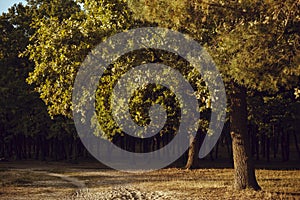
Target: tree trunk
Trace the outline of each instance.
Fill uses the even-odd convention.
[[[215,159],[218,159],[218,155],[219,145],[219,140],[216,144],[215,149]]]
[[[35,143],[35,160],[39,160],[40,150],[40,136],[35,136],[37,137]]]
[[[46,154],[47,148],[46,139],[44,135],[42,136],[41,137],[41,141],[40,145],[41,155],[40,153],[41,159],[40,157],[41,161],[46,161]]]
[[[281,133],[281,147],[282,157],[282,161],[287,161],[287,157],[286,150],[285,145],[286,147],[286,142],[285,131],[282,130]]]
[[[73,143],[72,154],[72,161],[73,163],[77,163],[77,158],[78,154],[77,147],[77,140],[76,135],[73,139]]]
[[[285,161],[289,161],[289,159],[290,155],[289,157],[290,153],[290,133],[291,132],[287,131],[286,136],[286,144],[285,148],[286,154],[286,158],[287,160]]]
[[[231,114],[230,118],[231,124],[231,132],[233,153],[234,167],[234,188],[238,190],[249,188],[256,190],[260,190],[261,189],[256,180],[255,174],[255,170],[253,164],[251,156],[249,136],[247,132],[247,115],[246,92],[246,88],[235,85],[234,84],[232,93],[230,98],[231,102]]]
[[[295,144],[295,145],[298,155],[300,161],[300,149],[298,143],[297,136],[295,131],[293,131],[294,138]]]
[[[200,150],[200,148],[205,136],[201,131],[197,131],[196,135],[195,137],[191,136],[190,139],[190,144],[188,152],[188,159],[185,168],[188,169],[194,169],[199,167],[199,159],[198,155]]]
[[[271,161],[270,160],[270,140],[269,136],[267,136],[266,141],[266,148],[267,162]]]
[[[262,157],[265,158],[266,156],[266,144],[265,133],[262,133],[261,140],[261,149]]]

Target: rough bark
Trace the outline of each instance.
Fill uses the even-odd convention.
[[[249,188],[256,190],[260,190],[261,189],[256,180],[255,174],[255,170],[253,164],[251,156],[250,143],[249,136],[247,132],[247,114],[246,93],[246,89],[240,86],[234,85],[230,99],[231,101],[231,114],[230,118],[231,124],[231,132],[233,153],[234,169],[234,188],[238,190]]]
[[[198,156],[200,149],[202,143],[205,135],[200,131],[198,131],[195,137],[191,136],[190,139],[190,146],[188,152],[188,157],[187,162],[185,166],[186,169],[194,169],[199,167],[199,158]]]

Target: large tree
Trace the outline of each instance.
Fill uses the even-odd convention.
[[[141,0],[139,1],[130,1],[130,6],[134,12],[137,18],[156,23],[161,26],[167,27],[183,31],[190,35],[196,40],[205,45],[218,65],[221,72],[226,83],[230,102],[230,110],[231,132],[233,147],[235,174],[234,185],[236,189],[242,189],[247,188],[260,189],[255,177],[255,173],[250,152],[250,148],[247,130],[247,113],[246,94],[247,90],[256,90],[260,91],[275,92],[282,88],[290,89],[298,83],[300,72],[298,43],[299,45],[299,22],[300,18],[299,13],[299,1],[231,1],[226,2],[217,0],[213,1],[200,1],[196,0],[172,1],[167,0],[147,1]]]
[[[34,61],[35,65],[34,71],[30,73],[27,80],[30,84],[34,84],[37,90],[48,107],[48,111],[51,116],[62,115],[72,118],[72,108],[76,110],[82,110],[76,105],[71,105],[71,96],[76,73],[81,63],[92,48],[111,35],[129,28],[143,26],[141,22],[132,19],[132,15],[125,1],[121,0],[113,1],[81,1],[83,4],[83,10],[78,9],[78,7],[68,9],[68,5],[74,5],[75,1],[50,3],[46,1],[28,1],[31,6],[38,10],[34,13],[35,19],[32,25],[36,30],[35,34],[31,38],[32,43],[28,47],[24,55],[30,55],[30,59]],[[178,66],[186,66],[180,70],[190,80],[194,80],[194,87],[199,89],[198,96],[201,96],[200,108],[201,112],[207,112],[206,108],[207,94],[203,88],[207,88],[201,78],[187,67],[185,62],[180,62],[178,56],[170,55],[163,52],[156,52],[150,49],[130,55],[117,61],[111,69],[112,73],[107,73],[101,80],[97,95],[97,110],[99,115],[98,119],[105,131],[105,137],[111,138],[118,134],[123,135],[111,116],[109,102],[112,89],[117,79],[135,65],[140,64],[146,61],[151,62],[161,62],[170,65],[177,66],[174,63],[167,63],[171,56],[177,61]],[[173,97],[171,93],[152,86],[152,91],[146,90],[140,90],[140,93],[133,99],[130,107],[132,112],[132,118],[138,119],[136,122],[141,125],[146,125],[149,121],[148,109],[150,104],[159,103],[164,104],[170,114],[172,107],[168,105]],[[200,147],[197,142],[190,149],[190,154],[189,158],[197,158],[197,152]],[[157,93],[161,93],[161,97],[154,99],[142,97],[146,91],[151,92],[155,97]],[[202,133],[207,125],[205,119],[201,119],[202,127],[198,132],[198,137]],[[189,168],[195,166],[197,159],[190,159],[187,166]],[[165,125],[170,128],[163,133],[171,132],[172,127]],[[60,11],[62,10],[68,10],[68,15]],[[161,102],[161,98],[167,100],[163,103]],[[170,124],[176,125],[171,119]],[[198,141],[202,138],[196,137]],[[172,118],[171,113],[168,117]]]
[[[197,1],[176,1],[160,0],[158,1],[133,1],[129,4],[137,18],[152,23],[182,31],[190,35],[208,48],[218,65],[226,82],[231,103],[231,111],[232,133],[236,174],[236,188],[242,188],[251,187],[255,189],[259,188],[256,181],[247,143],[246,124],[247,117],[246,102],[246,89],[274,92],[280,87],[292,88],[299,74],[299,62],[295,47],[298,40],[296,28],[299,20],[297,9],[299,5],[289,1],[284,3],[271,1],[263,3],[256,1],[252,2],[246,1],[224,3],[220,1],[207,2]],[[53,116],[61,114],[72,118],[71,92],[76,73],[83,59],[92,48],[106,37],[125,29],[137,26],[137,22],[133,21],[125,0],[115,0],[113,1],[79,1],[85,4],[83,10],[71,8],[68,16],[56,16],[57,12],[51,13],[42,18],[38,16],[33,24],[37,31],[32,38],[32,44],[28,47],[27,52],[35,64],[35,69],[30,75],[28,82],[34,84],[48,106],[49,113]],[[76,5],[74,1],[64,4],[58,0],[58,7],[68,5]],[[57,4],[48,4],[54,8]],[[37,8],[46,8],[46,6],[37,6]],[[107,133],[113,135],[114,131]],[[109,127],[113,123],[107,123]],[[166,9],[161,9],[162,5]]]

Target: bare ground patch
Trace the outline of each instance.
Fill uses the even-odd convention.
[[[256,170],[258,181],[262,188],[262,191],[256,192],[250,190],[240,191],[236,191],[232,189],[232,185],[233,169],[201,169],[189,171],[175,168],[165,169],[148,173],[139,172],[137,173],[128,173],[104,169],[86,168],[86,166],[61,165],[52,165],[46,166],[34,166],[23,168],[19,166],[12,168],[4,167],[0,165],[0,199],[68,199],[81,200],[85,199],[90,200],[101,199],[105,200],[112,199],[150,199],[173,199],[177,200],[186,199],[247,199],[251,200],[260,199],[300,199],[300,170]]]

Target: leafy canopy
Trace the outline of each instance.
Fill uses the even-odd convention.
[[[270,0],[262,1],[255,0],[227,1],[216,0],[212,1],[185,0],[181,1],[160,0],[154,1],[137,0],[137,1],[130,0],[129,4],[134,13],[136,18],[156,23],[161,26],[173,28],[191,35],[195,39],[206,46],[211,55],[214,59],[223,75],[225,81],[229,83],[233,81],[239,84],[255,90],[264,91],[277,91],[282,87],[290,89],[299,83],[300,69],[299,48],[300,2],[291,0],[285,1]]]

